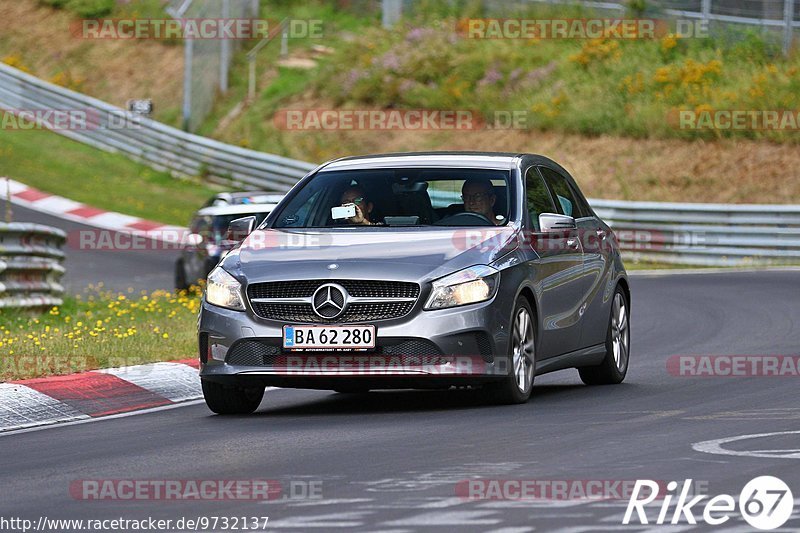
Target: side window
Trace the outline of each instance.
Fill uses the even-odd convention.
[[[555,213],[556,209],[551,196],[541,177],[533,166],[526,172],[526,197],[527,207],[534,227],[537,231],[540,230],[538,216],[543,213]]]
[[[539,167],[548,186],[555,196],[559,213],[576,218],[580,218],[591,214],[586,212],[583,203],[578,199],[566,179],[558,173],[546,167]]]

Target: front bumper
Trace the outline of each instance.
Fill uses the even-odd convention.
[[[201,378],[230,384],[329,389],[351,384],[363,388],[422,388],[479,383],[507,376],[506,358],[496,356],[505,352],[508,344],[508,322],[512,309],[505,309],[494,299],[487,302],[443,310],[423,311],[418,303],[409,315],[398,319],[369,322],[376,327],[376,350],[369,352],[290,352],[282,349],[282,329],[285,323],[255,317],[250,310],[242,312],[217,307],[203,301],[199,321]]]

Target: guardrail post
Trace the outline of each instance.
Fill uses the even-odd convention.
[[[282,26],[281,44],[280,53],[280,57],[286,57],[288,54],[288,40],[289,36],[288,23],[284,23]]]
[[[11,223],[12,219],[12,213],[11,190],[11,181],[8,177],[5,179],[6,183],[6,196],[5,215],[6,223]]]

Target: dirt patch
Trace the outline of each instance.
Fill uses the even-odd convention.
[[[279,134],[292,157],[317,162],[341,156],[383,152],[429,150],[464,150],[530,152],[549,156],[567,168],[590,197],[653,201],[748,203],[800,203],[800,180],[795,169],[800,168],[800,150],[797,145],[742,140],[696,141],[637,139],[603,136],[593,138],[561,133],[509,130],[481,130],[477,131],[352,131],[308,132],[284,131]],[[327,109],[332,105],[307,96],[286,106],[286,108]]]
[[[101,40],[87,40],[72,36],[71,25],[76,19],[67,12],[40,6],[36,0],[0,1],[0,20],[14,22],[4,26],[0,44],[0,58],[17,55],[33,75],[49,81],[58,80],[72,88],[119,106],[124,106],[130,98],[153,98],[157,110],[180,106],[183,62],[183,48],[153,41]]]

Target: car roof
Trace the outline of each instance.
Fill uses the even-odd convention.
[[[519,158],[525,154],[494,152],[456,152],[422,152],[394,153],[348,157],[332,161],[324,166],[320,171],[390,168],[425,167],[455,167],[501,169],[510,169],[515,167]]]
[[[247,204],[225,205],[205,207],[197,212],[195,216],[219,216],[234,215],[267,214],[274,210],[277,204],[271,203],[269,204]]]
[[[263,191],[238,191],[236,192],[222,192],[215,195],[212,199],[212,205],[217,202],[221,202],[239,204],[243,200],[252,199],[252,202],[247,203],[258,203],[262,204],[269,203],[277,203],[286,195],[273,192]]]

